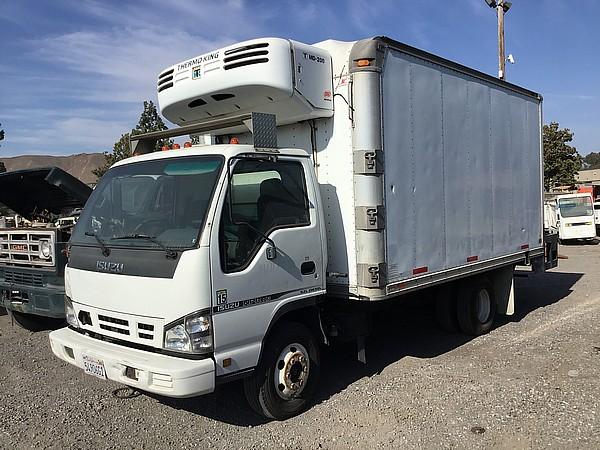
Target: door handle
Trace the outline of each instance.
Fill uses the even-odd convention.
[[[301,274],[304,275],[309,275],[314,273],[316,269],[316,265],[313,261],[309,261],[301,264]]]

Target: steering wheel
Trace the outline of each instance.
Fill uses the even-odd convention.
[[[137,225],[133,230],[133,234],[140,234],[140,231],[148,225],[148,224],[155,223],[158,225],[162,225],[164,223],[164,219],[160,218],[150,218],[144,220]],[[154,235],[154,233],[145,233],[147,234]],[[158,229],[159,228],[155,226],[155,228],[157,228]]]

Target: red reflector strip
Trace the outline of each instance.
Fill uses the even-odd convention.
[[[474,255],[476,256],[471,256],[467,257],[466,261],[469,262],[474,262],[478,260],[478,256]]]
[[[420,273],[425,273],[428,271],[428,267],[426,266],[422,267],[416,268],[413,269],[413,275],[422,274]]]
[[[523,244],[522,246],[521,244],[521,249],[529,249],[529,244]]]

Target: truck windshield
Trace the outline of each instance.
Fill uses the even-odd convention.
[[[178,249],[196,247],[206,214],[224,159],[218,156],[191,156],[186,157],[163,159],[136,163],[119,166],[109,170],[103,177],[89,199],[79,219],[71,240],[72,244],[98,245],[99,241],[108,246],[146,247]]]
[[[573,197],[571,198],[567,198],[559,199],[559,205],[560,213],[562,217],[570,217],[589,216],[593,215],[592,202],[590,197]]]

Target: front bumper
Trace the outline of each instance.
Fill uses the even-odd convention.
[[[594,225],[574,225],[576,226],[563,227],[560,238],[561,240],[582,239],[588,239],[596,237],[596,230]]]
[[[71,364],[83,369],[83,354],[101,360],[105,366],[106,378],[141,390],[166,396],[179,398],[192,397],[213,392],[215,385],[215,364],[211,358],[196,360],[185,359],[126,347],[111,343],[98,340],[81,334],[69,328],[64,328],[50,333],[49,337],[52,350],[57,357]],[[137,380],[126,375],[127,367],[135,369]]]
[[[8,310],[31,314],[47,317],[60,318],[65,318],[64,293],[64,288],[35,287],[0,282],[0,306],[4,306]]]

